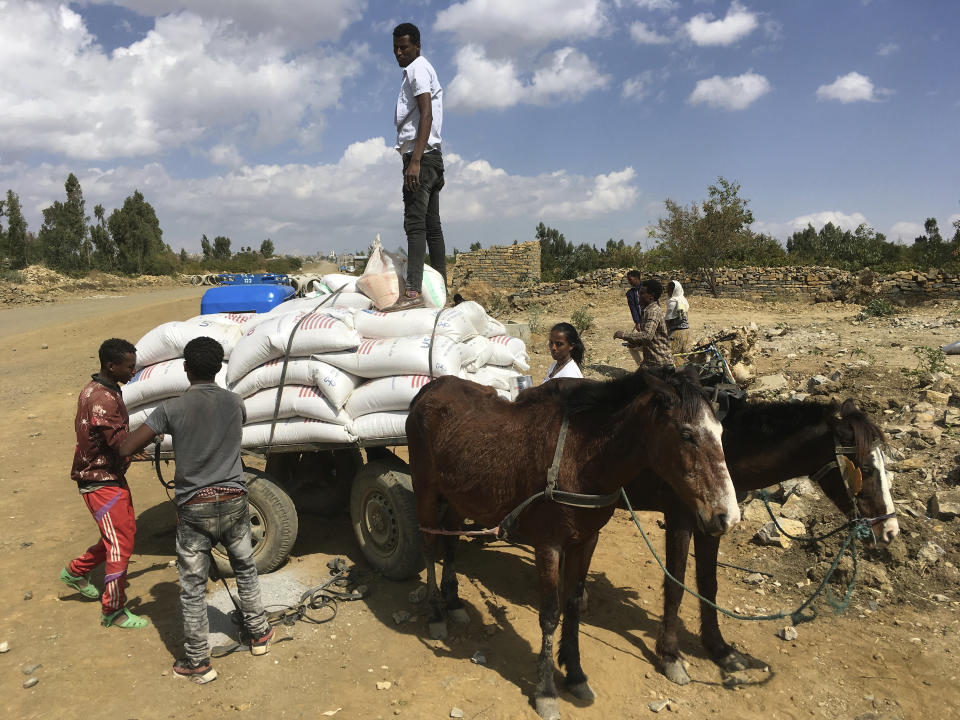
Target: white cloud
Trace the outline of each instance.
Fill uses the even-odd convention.
[[[237,147],[231,143],[222,143],[212,147],[207,153],[208,159],[214,164],[232,168],[237,168],[243,165],[244,160]]]
[[[296,47],[308,47],[317,43],[336,40],[349,25],[362,18],[367,4],[366,0],[284,0],[280,2],[264,2],[260,0],[232,0],[228,3],[218,0],[102,0],[81,0],[80,5],[108,4],[125,7],[142,15],[154,17],[181,12],[186,9],[193,14],[209,20],[229,20],[239,30],[251,35],[268,34]]]
[[[488,52],[497,56],[511,53],[519,48],[542,47],[552,42],[573,39],[578,40],[599,35],[608,27],[605,3],[601,0],[540,0],[536,3],[520,2],[516,0],[464,0],[438,12],[434,30],[454,33],[460,43],[473,43],[485,46]]]
[[[351,144],[337,162],[327,164],[245,165],[214,176],[195,178],[175,178],[158,162],[107,169],[60,164],[29,167],[24,164],[0,164],[0,187],[12,187],[20,196],[31,231],[39,228],[42,208],[63,197],[63,182],[70,171],[78,175],[88,207],[102,202],[109,213],[137,188],[155,208],[167,243],[197,252],[201,234],[230,236],[234,246],[256,244],[270,235],[281,252],[313,253],[322,250],[366,247],[375,233],[383,233],[385,246],[394,247],[403,244],[400,160],[383,136]],[[446,186],[441,195],[441,217],[446,225],[499,222],[504,219],[518,219],[532,228],[539,218],[590,219],[630,208],[638,196],[633,168],[588,177],[559,170],[531,176],[513,175],[481,158],[469,162],[454,153],[445,153]]]
[[[882,45],[878,47],[877,51],[877,55],[882,56],[888,56],[900,50],[899,45],[891,42]]]
[[[600,72],[586,55],[571,47],[562,48],[543,57],[540,66],[525,80],[521,78],[521,73],[511,59],[500,60],[487,57],[482,48],[468,44],[455,55],[457,73],[446,88],[445,99],[448,108],[466,112],[494,109],[502,109],[523,103],[543,105],[561,101],[577,101],[589,92],[609,85],[611,77]]]
[[[676,9],[679,3],[674,0],[633,0],[633,3],[640,8],[651,11],[670,11]]]
[[[818,100],[835,100],[845,104],[860,101],[876,102],[891,94],[891,90],[875,87],[870,78],[855,71],[842,76],[838,76],[834,82],[828,85],[822,85],[818,88],[816,93]]]
[[[206,19],[187,13],[163,16],[142,40],[108,54],[95,41],[78,14],[65,7],[8,2],[0,28],[0,107],[0,153],[13,154],[32,151],[90,160],[154,155],[176,147],[234,142],[238,137],[264,148],[287,140],[305,126],[322,127],[322,112],[338,103],[342,83],[360,72],[360,62],[350,56],[319,52],[296,56],[267,36],[252,37],[238,33],[231,23]]]
[[[737,2],[733,2],[726,15],[723,19],[714,19],[713,15],[708,13],[696,15],[687,22],[684,27],[689,37],[695,44],[703,46],[716,45],[730,45],[749,35],[759,25],[756,15],[748,10]]]
[[[712,107],[730,110],[743,110],[772,89],[769,81],[763,76],[750,71],[739,76],[731,77],[716,76],[698,81],[688,100],[693,105],[704,103]]]
[[[666,44],[671,42],[670,37],[658,33],[649,27],[645,23],[637,21],[630,25],[630,34],[633,40],[639,44]]]
[[[623,83],[621,95],[624,99],[629,99],[638,101],[644,99],[650,92],[653,79],[653,72],[648,70],[628,79]]]
[[[888,234],[888,238],[893,241],[900,241],[909,244],[911,244],[915,238],[926,234],[922,223],[902,221],[892,225]]]

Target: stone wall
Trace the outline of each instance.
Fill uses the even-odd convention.
[[[493,246],[489,248],[465,253],[458,253],[453,270],[452,287],[458,289],[471,282],[483,281],[493,287],[506,288],[522,288],[539,283],[541,278],[540,245],[537,241],[505,246]]]
[[[960,299],[960,273],[939,270],[919,271],[902,271],[882,276],[867,269],[858,273],[826,267],[806,266],[775,268],[748,268],[722,269],[717,272],[717,288],[720,296],[757,300],[804,300],[812,302],[843,300],[864,302],[874,297],[882,297],[898,304],[912,304],[935,299]],[[626,269],[601,269],[575,279],[520,288],[509,296],[514,305],[521,306],[532,300],[578,288],[627,288]],[[670,279],[679,279],[688,295],[704,295],[710,292],[707,284],[698,277],[692,277],[682,272],[648,273],[665,284]]]

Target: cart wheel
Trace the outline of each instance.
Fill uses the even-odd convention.
[[[244,473],[247,484],[253,551],[253,556],[258,573],[268,573],[282,565],[288,557],[298,533],[298,519],[296,509],[289,495],[264,472],[256,468],[244,467]],[[218,570],[224,577],[233,575],[225,549],[219,544],[211,551]]]
[[[353,480],[350,505],[353,528],[361,550],[368,561],[376,570],[391,580],[405,580],[417,576],[424,566],[422,545],[416,515],[416,509],[410,476],[406,466],[398,462],[387,462],[378,460],[367,464],[359,470]]]

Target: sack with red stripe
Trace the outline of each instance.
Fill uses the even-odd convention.
[[[315,386],[336,408],[342,408],[353,391],[363,380],[310,356],[305,358],[292,358],[288,361],[283,385],[300,385]],[[261,390],[279,386],[283,368],[283,358],[278,358],[259,366],[237,381],[230,389],[242,397],[247,397]]]
[[[298,312],[281,314],[262,321],[241,338],[235,348],[228,367],[228,381],[232,386],[250,371],[268,361],[285,355],[292,333],[293,337],[290,353],[290,357],[299,357],[357,347],[360,343],[360,335],[342,319],[342,314],[337,311],[308,313]]]
[[[469,314],[460,310],[460,306],[446,309],[420,308],[390,313],[369,310],[355,313],[354,326],[363,338],[374,339],[381,339],[430,334],[444,335],[460,342],[477,334],[476,328]]]
[[[128,409],[156,400],[178,396],[187,390],[190,384],[183,366],[184,362],[182,357],[147,366],[141,369],[122,387],[121,391],[125,405]],[[222,387],[226,387],[226,366],[225,364],[215,378],[215,382]]]
[[[188,321],[172,321],[158,326],[147,333],[136,343],[137,352],[136,367],[140,368],[183,356],[183,347],[192,339],[203,336],[210,337],[220,343],[224,350],[225,359],[229,358],[235,346],[243,335],[242,326],[230,321],[208,319],[215,316],[199,316]]]
[[[525,344],[521,339],[506,335],[498,335],[488,339],[490,340],[492,351],[488,364],[504,367],[511,366],[524,373],[530,369],[528,356]]]
[[[429,335],[376,340],[363,340],[355,351],[324,353],[317,358],[359,377],[376,378],[398,375],[423,374],[437,376],[458,374],[461,369],[460,353],[456,342],[445,336],[436,336],[431,340]],[[432,357],[432,373],[429,365]]]
[[[373,412],[397,411],[407,411],[413,398],[431,379],[425,375],[398,375],[371,380],[357,387],[348,400],[344,409],[353,419]]]
[[[348,429],[361,440],[367,440],[391,438],[406,438],[405,426],[408,413],[404,411],[379,412],[367,414],[353,420]]]
[[[480,333],[481,334],[488,338],[492,338],[498,336],[506,334],[506,328],[501,322],[492,317],[488,317],[485,327]]]
[[[283,387],[276,417],[282,419],[296,416],[315,419],[334,424],[346,425],[350,419],[348,415],[336,407],[315,387],[295,385]],[[276,406],[278,388],[269,388],[244,399],[244,404],[247,416],[247,423],[254,423],[273,419]]]
[[[277,421],[274,428],[272,445],[293,445],[313,443],[331,443],[340,445],[354,443],[357,439],[345,425],[338,425],[307,418],[294,417]],[[260,448],[266,446],[271,437],[271,422],[262,422],[243,426],[242,446],[246,448]]]

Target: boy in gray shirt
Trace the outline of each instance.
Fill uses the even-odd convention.
[[[172,435],[176,464],[174,480],[178,519],[176,539],[186,655],[174,664],[174,674],[200,684],[216,680],[217,674],[210,661],[208,639],[209,630],[205,593],[212,548],[220,542],[226,550],[235,575],[244,625],[253,655],[266,654],[274,634],[263,609],[257,572],[253,561],[248,501],[240,456],[243,423],[246,417],[243,402],[238,395],[216,385],[213,379],[222,367],[223,347],[210,337],[198,337],[184,347],[184,367],[191,385],[183,395],[163,402],[121,446],[121,455],[131,455],[146,446],[157,433]]]

